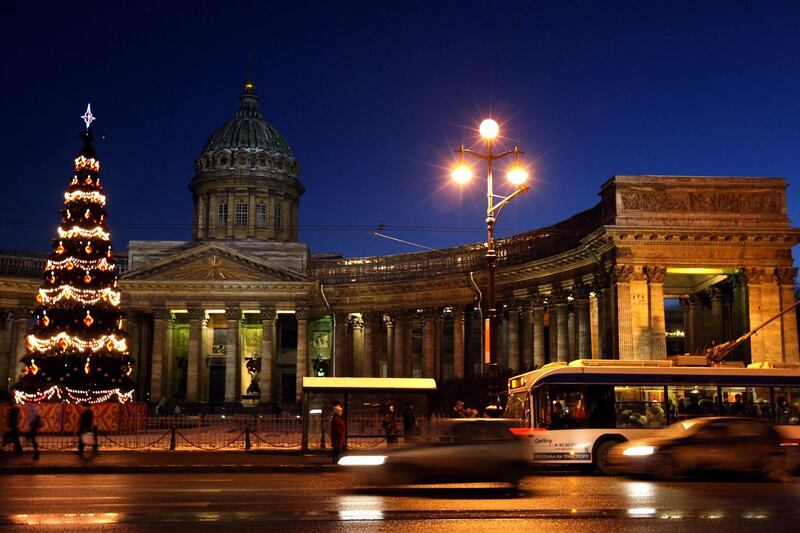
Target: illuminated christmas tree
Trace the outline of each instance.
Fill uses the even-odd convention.
[[[127,336],[122,330],[124,313],[121,308],[117,269],[112,254],[110,236],[106,228],[106,200],[101,183],[99,162],[92,144],[93,131],[90,124],[94,119],[88,106],[84,118],[86,128],[81,134],[84,144],[74,161],[74,175],[65,193],[58,235],[52,242],[53,250],[46,262],[43,283],[35,298],[39,304],[34,313],[35,323],[27,337],[27,352],[21,361],[27,368],[14,387],[17,403],[48,401],[80,402],[129,401],[133,397],[132,360],[128,355]]]

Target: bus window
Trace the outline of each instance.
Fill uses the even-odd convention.
[[[530,421],[529,397],[527,393],[514,393],[509,396],[506,406],[506,409],[504,415],[505,418],[519,420],[519,427],[531,428]]]
[[[615,400],[616,428],[635,427],[659,428],[666,426],[666,416],[664,392],[664,387],[614,386]]]
[[[551,429],[581,428],[587,426],[587,417],[585,401],[585,387],[578,385],[545,385],[537,389],[537,427],[544,427]]]
[[[783,425],[796,425],[800,424],[800,388],[796,387],[777,387],[774,389],[775,411],[775,423]]]
[[[588,426],[591,428],[612,428],[616,427],[616,417],[614,407],[614,387],[610,385],[588,385],[587,390]]]
[[[717,401],[717,387],[713,386],[671,386],[669,389],[669,403],[668,408],[671,415],[674,413],[678,420],[688,418],[707,416],[718,416]]]
[[[722,414],[732,416],[741,416],[759,418],[770,420],[774,419],[773,409],[771,404],[769,387],[721,387],[721,410]]]

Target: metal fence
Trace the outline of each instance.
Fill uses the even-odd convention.
[[[212,451],[217,450],[300,450],[302,443],[302,421],[299,416],[289,417],[234,415],[144,417],[137,419],[133,430],[109,432],[97,431],[97,441],[99,448],[117,450],[179,450],[183,451],[198,450]],[[353,416],[346,419],[347,427],[348,447],[352,449],[379,447],[387,444],[381,416]],[[319,415],[310,419],[308,435],[308,447],[312,450],[330,449],[330,418]],[[54,434],[39,434],[37,440],[41,450],[71,450],[76,448],[80,436],[76,433],[58,433]],[[403,439],[402,420],[397,420],[399,438]],[[419,426],[428,425],[430,421],[418,419]]]

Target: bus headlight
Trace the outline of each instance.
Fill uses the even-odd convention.
[[[655,452],[655,447],[651,446],[633,446],[628,448],[623,451],[623,455],[628,456],[644,456],[651,455]]]
[[[351,456],[346,456],[339,459],[338,464],[344,466],[374,466],[384,464],[387,457],[380,455],[353,455]]]

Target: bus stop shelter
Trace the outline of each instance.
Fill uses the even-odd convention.
[[[350,377],[303,377],[302,414],[303,425],[302,442],[303,451],[324,449],[329,446],[329,425],[334,403],[339,402],[344,410],[348,446],[373,445],[384,437],[381,426],[385,414],[390,404],[395,406],[398,426],[402,430],[402,411],[412,404],[418,418],[429,418],[430,395],[436,391],[436,383],[434,379],[426,378],[372,378]]]

